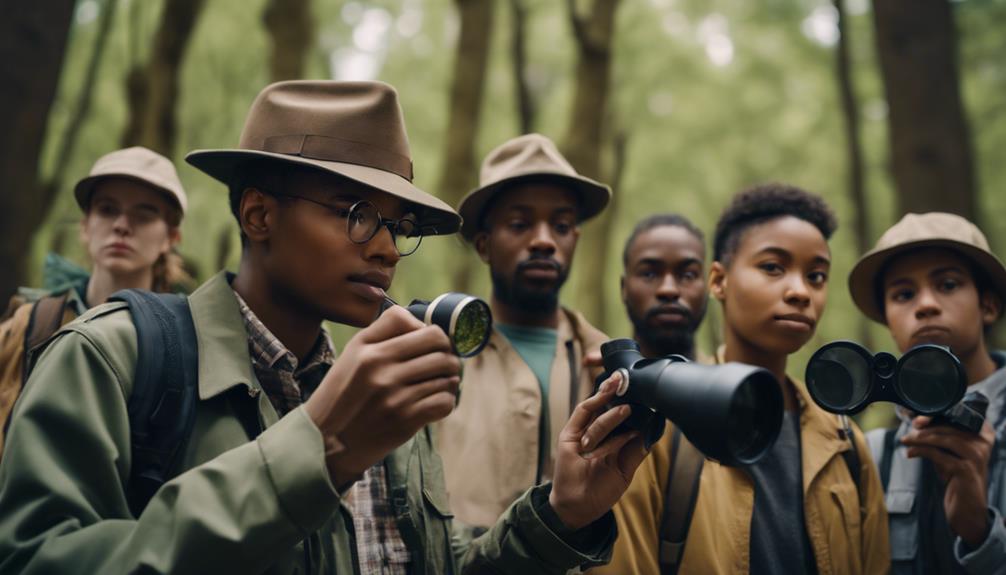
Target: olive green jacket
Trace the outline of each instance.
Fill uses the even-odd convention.
[[[280,420],[254,376],[240,310],[224,274],[219,274],[189,297],[199,349],[199,400],[196,423],[175,476],[157,492],[138,518],[130,514],[126,491],[131,459],[127,405],[131,393],[137,350],[135,330],[123,303],[101,305],[64,327],[33,362],[31,376],[16,406],[0,471],[0,573],[343,573],[358,573],[351,515],[332,485],[324,463],[322,435],[301,407]],[[489,572],[560,573],[578,566],[607,561],[616,531],[610,514],[581,532],[560,534],[547,503],[548,486],[534,488],[517,501],[490,531],[472,543],[453,528],[440,460],[425,429],[385,458],[390,502],[397,516],[399,529],[412,555],[411,573],[432,574]],[[245,427],[250,417],[264,430],[251,441]],[[565,542],[571,540],[590,550],[583,554]]]

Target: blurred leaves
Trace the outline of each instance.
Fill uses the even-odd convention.
[[[858,255],[853,230],[843,118],[836,77],[837,14],[830,0],[622,0],[615,16],[608,119],[626,135],[617,211],[610,222],[602,285],[581,285],[580,270],[596,253],[579,252],[562,300],[576,308],[591,291],[603,296],[605,315],[588,318],[614,337],[631,333],[618,295],[622,242],[636,221],[656,211],[680,211],[711,235],[718,213],[735,192],[758,181],[786,181],[823,195],[838,212],[841,226],[831,242],[833,254],[829,308],[814,340],[790,362],[790,374],[802,378],[804,363],[818,343],[860,336],[859,315],[848,295],[845,278]],[[312,0],[314,40],[305,55],[305,78],[379,79],[397,86],[408,126],[418,187],[434,192],[452,166],[444,161],[454,57],[461,25],[454,0]],[[190,211],[183,226],[182,253],[195,263],[203,280],[219,267],[222,253],[233,270],[238,261],[237,239],[223,186],[184,164],[184,154],[192,149],[235,147],[251,100],[270,79],[271,42],[263,24],[265,0],[216,0],[205,4],[182,64],[177,103],[176,162],[190,198]],[[576,93],[577,44],[569,25],[566,3],[553,0],[519,0],[524,20],[524,90],[515,85],[512,1],[492,1],[493,25],[474,154],[478,160],[521,126],[518,94],[527,93],[535,109],[534,129],[562,142]],[[1006,1],[964,0],[952,3],[958,30],[960,75],[979,176],[979,214],[996,252],[1006,255],[1006,219],[1000,203],[1006,181],[1006,164],[998,159],[1006,144],[1006,58]],[[115,148],[126,121],[125,78],[131,66],[148,58],[164,1],[121,0],[94,92],[92,111],[82,126],[80,142],[65,165],[67,176],[48,221],[36,234],[31,267],[37,280],[44,254],[59,238],[72,258],[85,263],[74,241],[79,213],[70,193],[75,177],[85,175],[95,157]],[[887,142],[887,108],[877,62],[870,1],[848,0],[849,62],[856,88],[863,155],[863,186],[869,206],[871,242],[897,218]],[[80,0],[57,99],[50,117],[42,175],[48,176],[83,82],[104,1]],[[453,263],[471,254],[458,238],[432,238],[400,265],[391,295],[400,301],[431,296],[451,288]],[[708,352],[717,339],[719,311],[713,303],[699,339]],[[470,288],[484,297],[489,293],[488,272],[478,263]],[[614,167],[616,130],[604,133],[602,164]],[[894,349],[884,327],[872,326],[873,339],[881,349]],[[336,327],[337,344],[353,331]],[[575,2],[582,11],[592,2]]]

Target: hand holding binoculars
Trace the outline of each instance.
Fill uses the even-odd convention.
[[[774,444],[782,425],[783,399],[779,384],[771,373],[764,369],[738,363],[710,366],[693,363],[678,354],[649,360],[643,357],[636,342],[630,339],[614,339],[601,346],[604,373],[594,382],[597,387],[615,371],[621,372],[622,382],[610,407],[628,403],[633,407],[632,414],[615,432],[634,430],[640,431],[648,446],[657,441],[663,433],[666,419],[670,419],[705,456],[730,466],[749,465],[760,459]]]
[[[864,347],[852,341],[836,341],[825,345],[815,352],[808,363],[806,373],[807,388],[814,401],[824,410],[838,414],[855,414],[875,401],[889,401],[905,407],[917,414],[936,416],[933,423],[947,423],[968,431],[978,432],[983,424],[988,401],[986,397],[978,392],[965,393],[968,385],[967,376],[958,358],[947,347],[931,344],[924,344],[912,348],[899,359],[886,352],[872,353]]]
[[[427,325],[437,325],[449,336],[454,353],[461,357],[471,357],[480,353],[490,338],[492,326],[492,315],[488,304],[480,298],[459,292],[447,292],[430,301],[414,299],[406,308],[412,315]],[[380,312],[397,303],[387,296]]]

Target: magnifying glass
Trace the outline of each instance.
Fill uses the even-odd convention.
[[[405,308],[415,317],[427,325],[437,325],[447,334],[451,342],[454,353],[461,357],[472,357],[481,352],[490,338],[492,326],[492,315],[488,304],[480,298],[460,292],[449,292],[439,296],[432,301],[414,300]],[[383,309],[391,305],[398,305],[392,299],[387,297]]]

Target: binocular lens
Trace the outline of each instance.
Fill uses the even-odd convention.
[[[487,304],[481,300],[473,298],[469,301],[460,305],[456,318],[452,338],[455,349],[460,356],[467,357],[478,353],[487,342],[491,324],[491,314]]]
[[[904,357],[895,383],[902,397],[910,403],[909,407],[919,413],[927,414],[942,411],[956,402],[962,390],[948,383],[958,381],[957,367],[954,363],[947,361],[946,352],[938,348],[928,347],[915,350]]]
[[[731,400],[727,425],[727,440],[730,452],[738,462],[746,464],[754,462],[773,445],[778,434],[782,408],[778,391],[778,384],[774,381],[763,382],[757,381],[756,373],[741,383]]]
[[[870,391],[871,375],[869,361],[854,349],[843,347],[833,347],[824,350],[808,364],[807,375],[807,385],[814,398],[827,409],[837,412],[845,412],[855,410],[866,398]]]

